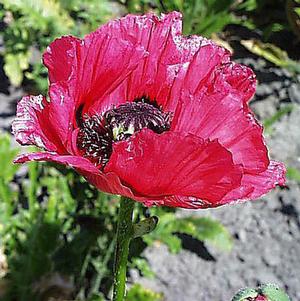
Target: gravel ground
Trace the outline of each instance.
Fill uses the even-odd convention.
[[[156,275],[156,279],[141,278],[135,271],[131,271],[131,280],[139,282],[150,288],[164,293],[166,301],[228,301],[238,289],[245,286],[256,286],[261,283],[270,282],[276,283],[285,288],[293,301],[300,300],[300,204],[300,192],[299,185],[290,181],[285,189],[277,189],[260,200],[234,206],[228,206],[210,210],[194,211],[185,210],[179,211],[180,216],[192,214],[202,216],[210,215],[221,220],[228,228],[234,238],[234,247],[231,253],[221,253],[207,246],[210,255],[203,259],[202,255],[194,251],[197,247],[197,243],[190,241],[189,249],[184,249],[179,255],[173,255],[169,253],[166,247],[162,245],[147,249],[144,253]],[[292,102],[295,107],[291,114],[285,116],[275,124],[271,135],[267,137],[270,153],[273,159],[282,160],[289,166],[300,167],[300,87],[288,72],[274,67],[262,59],[258,59],[250,55],[248,58],[236,60],[255,69],[259,83],[256,95],[251,104],[252,108],[260,119],[270,118],[280,107]],[[0,128],[8,131],[15,112],[15,103],[24,93],[23,89],[7,88],[7,83],[4,79],[0,84]]]

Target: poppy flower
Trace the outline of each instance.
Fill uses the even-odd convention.
[[[266,193],[278,184],[283,185],[285,181],[285,169],[282,163],[269,160],[260,125],[256,121],[247,104],[255,91],[256,80],[252,70],[242,65],[231,62],[229,51],[200,36],[183,36],[181,32],[181,13],[173,12],[159,17],[151,13],[143,16],[130,15],[108,23],[83,39],[67,36],[55,40],[44,53],[43,60],[49,72],[49,100],[42,96],[25,96],[17,105],[17,116],[13,123],[13,132],[18,142],[24,145],[33,144],[44,150],[40,152],[20,155],[14,162],[23,163],[30,160],[55,162],[73,167],[92,184],[104,192],[126,196],[150,206],[157,205],[191,208],[214,207],[239,200],[255,199]]]

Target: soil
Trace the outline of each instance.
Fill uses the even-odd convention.
[[[131,271],[130,281],[139,282],[148,287],[164,293],[166,301],[229,301],[237,290],[246,286],[255,287],[259,284],[269,282],[276,283],[285,289],[294,301],[300,301],[300,189],[298,184],[290,180],[285,188],[275,190],[259,200],[233,206],[228,206],[215,209],[194,211],[184,210],[177,211],[179,215],[212,216],[219,219],[230,231],[234,239],[234,249],[229,253],[220,252],[208,245],[203,246],[189,237],[185,237],[185,249],[177,255],[170,254],[164,245],[159,245],[146,249],[145,254],[157,276],[153,279],[142,278],[135,270]],[[294,107],[293,111],[276,122],[270,135],[266,137],[272,159],[282,160],[290,167],[300,167],[300,85],[293,76],[286,71],[275,67],[264,60],[245,52],[236,57],[236,61],[246,64],[255,70],[258,80],[258,86],[256,95],[251,103],[253,109],[259,119],[269,118],[281,107],[289,103],[293,103]],[[0,60],[0,116],[0,128],[8,132],[15,112],[16,101],[24,94],[24,90],[11,87],[3,74],[2,65]]]

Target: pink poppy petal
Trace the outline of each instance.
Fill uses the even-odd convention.
[[[180,195],[176,195],[164,197],[158,200],[156,199],[147,199],[141,201],[147,206],[154,206],[152,205],[160,206],[162,205],[172,207],[178,207],[190,209],[200,209],[216,207],[227,204],[233,204],[256,199],[264,195],[277,186],[285,186],[285,176],[286,172],[284,164],[276,161],[271,161],[267,170],[257,175],[245,174],[243,175],[241,185],[237,188],[231,191],[219,202],[211,202],[198,198]]]
[[[263,172],[259,174],[244,174],[242,179],[241,186],[228,193],[222,200],[219,205],[222,205],[228,203],[233,203],[237,201],[243,201],[256,199],[262,196],[277,186],[284,186],[286,180],[285,176],[287,172],[283,163],[274,161],[270,161],[270,164],[267,169]]]
[[[76,37],[70,36],[64,36],[55,40],[48,46],[46,51],[43,55],[43,62],[48,69],[48,72],[50,83],[71,81],[76,79],[74,77],[75,75],[74,70],[79,63],[80,57],[77,55],[81,46],[82,41]]]
[[[68,166],[75,169],[79,173],[85,177],[87,181],[96,187],[101,191],[114,194],[118,194],[133,198],[135,197],[130,189],[121,183],[117,175],[113,173],[104,174],[97,169],[90,161],[82,157],[66,155],[62,156],[51,153],[45,152],[41,152],[39,153],[35,153],[23,154],[19,156],[15,159],[14,163],[24,163],[30,161],[44,161],[56,163]]]
[[[160,18],[151,13],[147,14],[143,16],[129,15],[116,21],[109,22],[107,25],[102,26],[99,30],[108,30],[112,36],[118,36],[123,39],[129,39],[134,43],[141,45],[147,51],[149,55],[119,87],[114,91],[107,93],[106,98],[102,99],[101,102],[96,102],[90,110],[94,112],[102,112],[106,110],[114,104],[118,104],[126,101],[130,101],[143,96],[147,96],[157,101],[157,89],[153,87],[159,83],[159,90],[166,86],[172,85],[172,79],[167,79],[166,66],[177,63],[181,60],[181,56],[174,57],[172,61],[167,44],[172,44],[174,49],[173,36],[181,32],[181,14],[174,12],[163,16]],[[163,55],[167,59],[162,59]],[[160,58],[162,62],[159,62]]]
[[[160,198],[162,199],[146,199],[144,198],[140,200],[144,205],[148,207],[157,206],[163,206],[174,207],[174,208],[178,207],[188,209],[202,209],[215,207],[217,206],[215,202],[205,201],[200,199],[196,197],[189,196],[169,195],[171,196],[167,196]]]
[[[253,173],[258,173],[264,171],[269,164],[267,151],[262,134],[262,128],[255,119],[248,106],[247,102],[253,94],[255,90],[255,77],[251,69],[241,65],[232,63],[228,63],[216,69],[207,81],[198,85],[197,91],[193,93],[189,90],[184,90],[181,96],[182,97],[173,121],[172,130],[192,133],[205,139],[216,139],[227,149],[232,153],[235,164],[242,164],[246,172]]]
[[[17,110],[16,117],[12,125],[12,131],[16,139],[20,144],[25,145],[35,145],[41,148],[45,149],[49,151],[57,151],[57,147],[52,135],[48,136],[46,131],[48,127],[45,127],[43,123],[44,119],[43,112],[47,104],[47,100],[41,95],[38,96],[26,96],[21,99],[17,106]]]
[[[213,42],[201,37],[194,36],[186,37],[182,36],[182,17],[180,13],[176,12],[171,13],[158,17],[151,13],[143,16],[129,15],[117,21],[110,22],[98,30],[109,28],[112,35],[120,35],[124,39],[129,35],[134,42],[140,44],[146,49],[149,54],[147,57],[118,88],[99,102],[96,102],[91,110],[94,112],[102,112],[109,108],[109,106],[121,102],[129,101],[146,96],[160,105],[167,111],[173,111],[176,107],[182,85],[190,81],[194,81],[195,73],[197,79],[204,79],[214,66],[229,61],[229,53],[223,48],[216,46]],[[199,60],[195,60],[194,56],[201,56],[202,60],[200,65]],[[188,70],[187,80],[184,79]]]
[[[46,150],[50,151],[54,151],[60,154],[72,153],[69,138],[73,129],[73,123],[69,121],[72,117],[74,109],[72,100],[68,94],[66,88],[63,88],[63,85],[52,84],[50,87],[50,97],[53,101],[49,102],[42,96],[29,96],[23,97],[21,101],[17,104],[17,116],[12,125],[13,133],[18,141],[22,144],[28,145],[33,144]]]
[[[82,157],[69,155],[63,155],[63,156],[52,153],[46,152],[35,152],[37,153],[20,154],[14,161],[14,163],[25,163],[29,161],[44,161],[57,163],[61,164],[66,165],[73,168],[78,168],[91,173],[99,173],[99,170],[88,160]]]
[[[73,96],[69,95],[68,87],[63,83],[60,84],[54,83],[50,85],[49,92],[50,101],[45,108],[43,115],[44,118],[47,119],[47,124],[44,124],[45,131],[47,131],[48,135],[55,135],[63,148],[65,148],[67,153],[73,154],[71,144],[71,140],[72,132],[76,124],[74,124],[74,102],[72,97]]]
[[[82,40],[69,36],[58,39],[51,43],[43,57],[44,63],[48,69],[51,83],[60,84],[63,82],[68,88],[68,92],[76,106],[78,108],[81,103],[85,103],[83,111],[93,103],[101,99],[104,93],[108,93],[113,90],[134,70],[147,54],[141,46],[132,44],[128,36],[126,41],[122,39],[115,29],[115,36],[101,27],[97,31],[88,35]]]
[[[209,142],[195,136],[170,132],[166,132],[160,135],[156,134],[149,130],[145,129],[131,137],[128,141],[123,141],[115,144],[112,155],[105,169],[105,172],[114,172],[120,177],[122,182],[131,187],[133,192],[137,195],[146,196],[159,199],[163,196],[172,195],[181,195],[192,196],[215,202],[221,200],[224,195],[240,184],[241,174],[240,167],[233,164],[231,154],[216,141]]]

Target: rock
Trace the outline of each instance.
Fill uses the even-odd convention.
[[[256,93],[257,96],[264,96],[272,94],[273,90],[271,86],[267,84],[261,84],[257,86]]]
[[[281,121],[274,124],[273,131],[271,137],[267,137],[267,144],[270,149],[270,154],[275,158],[286,163],[287,166],[300,167],[300,163],[299,159],[300,155],[300,124],[299,120],[300,112],[300,107],[296,107],[289,116],[284,116]]]
[[[295,102],[300,104],[300,84],[298,83],[294,83],[289,87],[288,92],[289,97],[292,102]]]
[[[280,245],[273,240],[270,240],[265,244],[269,246],[263,250],[263,259],[268,266],[272,266],[273,267],[279,265],[281,261],[280,252]]]
[[[263,120],[271,117],[277,112],[276,105],[278,103],[278,99],[277,97],[273,95],[270,95],[267,97],[263,99],[265,100],[261,101],[252,102],[251,105],[250,105],[257,117],[261,120]]]

